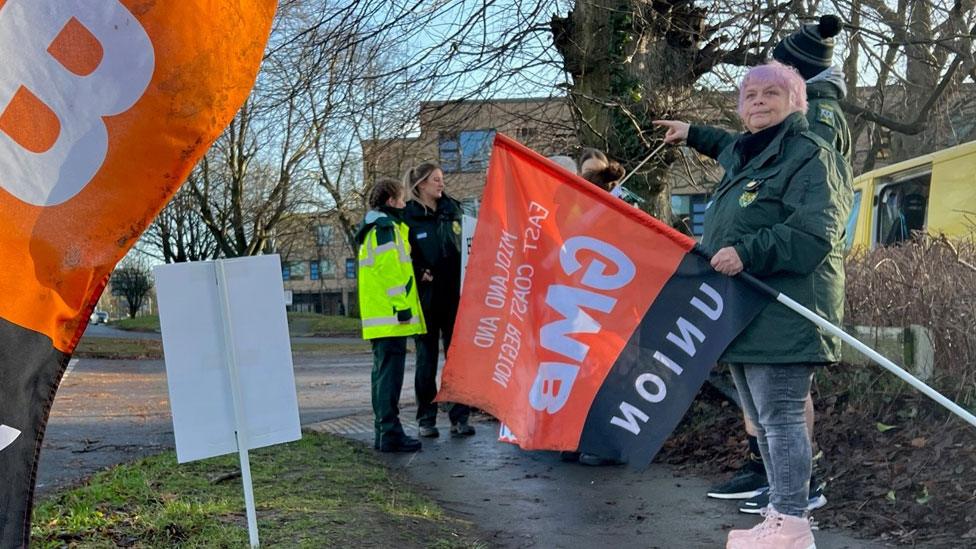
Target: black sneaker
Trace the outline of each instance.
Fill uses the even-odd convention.
[[[580,464],[588,466],[599,466],[620,465],[625,463],[616,459],[604,457],[595,454],[587,453],[580,453],[578,460]]]
[[[580,456],[580,452],[570,451],[560,451],[560,460],[564,462],[578,462]]]
[[[748,514],[758,514],[769,505],[769,493],[767,489],[760,494],[742,503],[739,508],[740,512]],[[814,488],[809,495],[809,499],[807,507],[807,511],[812,511],[820,508],[826,505],[827,500],[823,494],[823,489],[824,485],[821,483]]]
[[[385,440],[380,443],[379,451],[386,453],[403,453],[416,452],[421,450],[422,446],[421,442],[415,438],[403,435],[402,437],[390,440]]]
[[[759,495],[768,489],[768,480],[765,474],[756,472],[755,469],[747,465],[740,469],[734,477],[724,483],[714,486],[707,492],[707,496],[713,498],[730,500],[743,499],[749,499]]]

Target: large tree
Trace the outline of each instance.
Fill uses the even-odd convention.
[[[838,38],[852,94],[844,104],[854,123],[855,137],[866,131],[875,133],[878,146],[861,160],[865,169],[873,166],[878,155],[887,153],[897,159],[913,156],[939,145],[931,134],[950,131],[951,105],[973,97],[961,89],[962,80],[974,77],[973,56],[974,1],[937,2],[908,0],[795,1],[782,3],[739,0],[700,3],[692,0],[591,0],[576,3],[568,16],[552,18],[553,40],[573,81],[568,90],[577,110],[582,143],[604,149],[633,168],[656,142],[650,122],[657,117],[687,117],[702,109],[700,88],[731,88],[741,73],[733,68],[762,62],[779,39],[802,23],[814,22],[820,13],[835,12],[846,18],[849,32]],[[677,156],[668,151],[628,183],[650,200],[649,211],[665,218],[669,207],[663,174]],[[880,141],[890,138],[891,148],[886,152]]]
[[[149,268],[141,262],[126,259],[114,270],[111,276],[112,293],[123,298],[126,302],[129,318],[134,318],[143,305],[153,285]]]
[[[196,201],[189,186],[183,186],[147,229],[137,245],[137,249],[144,254],[167,263],[206,260],[216,258],[219,251],[214,236],[198,213]]]
[[[870,149],[857,159],[856,169],[871,170],[878,160],[898,161],[936,150],[946,145],[970,140],[975,136],[971,105],[976,97],[973,89],[976,78],[973,37],[976,32],[976,4],[973,0],[935,1],[836,0],[830,5],[847,18],[849,32],[842,36],[845,42],[845,67],[849,88],[858,90],[842,104],[853,120],[852,132],[856,138],[863,134],[869,137]]]
[[[281,2],[260,76],[248,101],[188,179],[186,186],[194,204],[194,212],[208,228],[220,257],[252,255],[275,250],[282,230],[295,230],[282,226],[292,213],[332,211],[354,252],[353,235],[363,209],[363,187],[359,139],[382,131],[386,137],[407,135],[415,123],[416,106],[426,88],[420,85],[418,59],[406,56],[404,38],[422,32],[423,23],[438,12],[418,5],[401,6],[378,0],[358,0],[340,3],[293,0]]]

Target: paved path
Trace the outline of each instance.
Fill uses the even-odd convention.
[[[760,519],[737,512],[736,502],[715,501],[704,496],[710,482],[699,477],[683,476],[667,465],[655,464],[642,473],[623,466],[591,467],[562,462],[556,452],[527,452],[496,440],[498,422],[484,421],[475,424],[478,432],[470,439],[452,439],[443,428],[440,439],[424,439],[424,449],[416,454],[382,455],[389,466],[419,485],[451,513],[480,526],[492,548],[557,548],[576,549],[587,547],[628,548],[723,548],[728,529],[752,527]],[[314,424],[311,429],[345,436],[372,444],[372,416],[364,414]],[[819,549],[876,549],[884,546],[856,539],[852,533],[823,527],[816,534]],[[411,418],[412,408],[400,414]]]
[[[389,465],[419,485],[455,515],[475,523],[485,534],[490,548],[541,547],[688,548],[724,546],[724,533],[731,527],[750,527],[757,519],[737,513],[734,503],[704,498],[708,480],[678,475],[668,466],[656,465],[641,473],[622,467],[593,468],[561,462],[554,452],[526,452],[494,440],[498,423],[481,421],[474,438],[463,440],[450,439],[445,429],[442,438],[425,442],[424,451],[414,455],[383,455]],[[78,481],[101,468],[172,448],[173,439],[163,364],[160,360],[124,361],[81,359],[73,364],[56,398],[40,463],[38,488],[41,495]],[[332,357],[296,357],[295,368],[302,422],[304,426],[372,443],[372,419],[369,409],[369,355]],[[873,548],[879,546],[853,539],[852,534],[825,527],[818,535],[818,548]],[[408,372],[402,399],[407,427],[412,431],[412,372]]]

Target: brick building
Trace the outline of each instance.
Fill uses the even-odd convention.
[[[493,139],[496,132],[501,132],[545,155],[575,155],[575,132],[570,106],[564,98],[528,98],[479,101],[426,102],[422,104],[419,115],[420,134],[414,137],[362,141],[364,181],[371,182],[381,177],[401,178],[409,168],[424,161],[435,160],[442,166],[448,193],[461,201],[477,199],[480,195]]]
[[[352,253],[345,234],[335,219],[335,213],[302,213],[293,215],[280,226],[275,241],[275,251],[281,255],[283,281],[285,290],[291,293],[291,303],[288,307],[288,311],[309,312],[330,315],[351,313],[356,310],[355,257]]]

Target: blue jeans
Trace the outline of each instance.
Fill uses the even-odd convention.
[[[741,399],[744,413],[757,428],[759,445],[770,486],[770,504],[779,513],[800,517],[805,515],[808,503],[809,483],[812,465],[812,450],[804,415],[805,399],[810,390],[813,366],[806,364],[730,364],[730,370]]]

